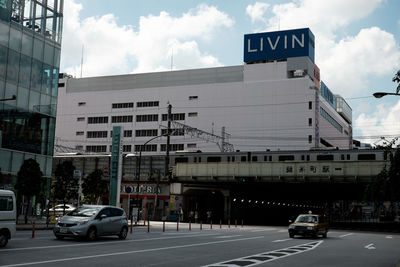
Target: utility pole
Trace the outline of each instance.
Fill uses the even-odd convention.
[[[167,120],[168,118],[167,127],[167,138],[166,151],[165,170],[165,174],[168,175],[168,179],[170,182],[171,178],[171,174],[169,172],[169,165],[170,157],[169,159],[170,145],[171,126],[172,116],[171,112],[172,108],[172,105],[170,104],[168,105],[168,109]]]

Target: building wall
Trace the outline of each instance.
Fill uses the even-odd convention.
[[[50,177],[52,168],[52,157],[54,149],[55,118],[56,114],[58,77],[60,58],[62,15],[63,4],[62,0],[52,2],[54,6],[45,6],[32,1],[16,1],[5,1],[5,5],[0,6],[0,100],[0,144],[0,167],[3,174],[15,176],[25,159],[33,158],[39,163],[44,176]],[[11,98],[16,95],[16,100],[5,100]],[[39,18],[37,14],[45,14]]]
[[[178,122],[221,136],[221,128],[224,127],[231,137],[228,141],[233,144],[236,150],[247,151],[263,150],[308,149],[315,146],[316,127],[315,96],[316,89],[313,79],[307,74],[310,63],[308,58],[304,57],[299,62],[291,63],[291,67],[304,64],[305,75],[288,78],[293,70],[289,70],[287,61],[218,68],[113,76],[85,78],[78,79],[67,76],[60,82],[66,84],[59,90],[56,135],[58,145],[85,150],[87,146],[106,146],[106,152],[110,152],[111,139],[110,132],[113,126],[123,126],[124,130],[133,130],[132,137],[123,138],[123,145],[131,145],[132,150],[125,153],[134,152],[135,145],[143,144],[152,137],[135,137],[135,129],[157,129],[157,135],[166,127],[167,122],[162,120],[162,114],[166,114],[168,102],[172,105],[172,113],[185,113],[185,119]],[[171,144],[184,144],[179,150],[219,151],[218,145],[185,135],[186,136],[171,136]],[[331,126],[319,118],[322,123],[319,131],[320,137],[333,135],[339,141],[331,140],[333,147],[350,148],[342,142],[344,134],[332,131]],[[158,120],[153,122],[136,122],[136,115],[158,114]],[[109,122],[101,124],[88,124],[88,117],[98,117],[107,116]],[[124,123],[112,123],[112,116],[133,116],[132,122]],[[107,136],[100,138],[87,138],[88,131],[107,131]],[[136,102],[159,101],[159,107],[138,107]],[[128,103],[133,102],[133,107],[118,109],[112,108],[112,103]],[[157,146],[158,153],[167,140],[163,137],[149,143]],[[331,115],[339,121],[345,123],[334,110]],[[310,110],[308,102],[312,102]]]

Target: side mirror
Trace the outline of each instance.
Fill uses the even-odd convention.
[[[107,215],[103,214],[100,216],[100,220],[101,220],[107,217]]]

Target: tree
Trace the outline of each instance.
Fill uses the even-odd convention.
[[[91,203],[96,203],[98,198],[100,198],[100,197],[108,192],[108,182],[102,179],[103,172],[99,169],[96,169],[86,177],[83,183],[82,187],[83,193],[86,199]]]
[[[397,82],[398,84],[397,89],[396,87],[396,91],[397,95],[400,91],[400,69],[395,75],[392,80],[393,82]]]
[[[40,165],[33,159],[27,159],[21,166],[18,172],[17,177],[17,181],[15,185],[15,189],[17,189],[19,194],[21,194],[27,197],[27,205],[25,215],[25,225],[28,219],[27,219],[31,198],[36,195],[40,193],[44,181],[43,174],[40,169]]]
[[[58,164],[55,171],[55,176],[56,180],[53,186],[53,192],[55,200],[60,201],[64,206],[72,199],[76,199],[78,192],[78,181],[73,178],[73,174],[75,167],[71,161],[65,161]],[[64,209],[63,214],[66,213]]]

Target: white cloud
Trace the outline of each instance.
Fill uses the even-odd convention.
[[[271,7],[273,16],[265,23],[265,31],[277,30],[278,23],[281,30],[309,27],[316,37],[315,61],[321,70],[321,77],[335,93],[348,97],[359,95],[361,91],[368,89],[368,79],[381,76],[394,71],[400,60],[400,49],[393,35],[377,27],[363,29],[355,36],[348,36],[339,40],[337,34],[345,30],[351,23],[366,17],[379,7],[383,0],[355,0],[351,1],[345,0],[326,1],[314,0],[300,0],[289,3],[275,5]]]
[[[261,2],[257,2],[253,5],[248,5],[246,9],[246,13],[249,17],[250,16],[252,22],[255,23],[253,22],[259,21],[266,22],[266,13],[270,5],[266,3]]]
[[[83,76],[92,76],[118,74],[133,72],[144,72],[170,69],[172,50],[173,54],[174,69],[185,69],[189,68],[217,66],[221,65],[217,58],[201,51],[198,45],[199,40],[207,42],[217,36],[219,28],[231,28],[234,22],[227,14],[220,11],[214,6],[200,5],[179,17],[173,17],[166,12],[162,12],[157,16],[152,15],[140,17],[138,30],[136,31],[130,26],[118,26],[116,16],[109,14],[98,17],[90,17],[82,21],[79,16],[82,7],[71,0],[65,2],[63,45],[62,50],[62,64],[61,71],[67,72],[73,75],[79,76],[82,45],[84,45],[84,53]]]
[[[356,120],[354,126],[360,129],[362,136],[371,137],[375,137],[370,139],[362,141],[373,143],[379,140],[380,136],[386,137],[387,140],[391,141],[395,137],[400,137],[400,100],[395,106],[389,107],[386,105],[378,105],[374,113],[368,115],[364,113],[360,114]]]

